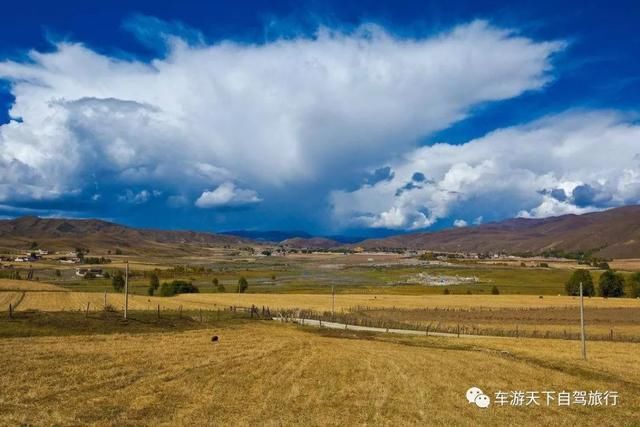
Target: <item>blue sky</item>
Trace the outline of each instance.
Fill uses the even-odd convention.
[[[637,114],[640,97],[640,5],[636,2],[301,2],[168,2],[114,1],[105,6],[70,0],[61,5],[45,1],[4,4],[0,20],[0,217],[30,214],[45,216],[98,217],[136,226],[208,230],[259,229],[306,230],[313,233],[366,235],[473,225],[517,216],[535,217],[588,212],[640,202],[640,127]]]

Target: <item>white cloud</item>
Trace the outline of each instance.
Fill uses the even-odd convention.
[[[454,227],[460,228],[467,227],[468,225],[467,221],[466,221],[462,219],[456,219],[453,223]]]
[[[334,182],[412,149],[419,138],[464,118],[476,104],[510,98],[543,87],[548,80],[551,56],[563,48],[562,42],[539,42],[477,21],[429,38],[401,39],[376,26],[365,26],[350,34],[321,29],[315,37],[285,39],[257,45],[228,42],[190,46],[175,37],[167,37],[167,54],[148,63],[115,58],[94,51],[78,43],[60,43],[52,53],[30,52],[28,62],[0,61],[0,78],[9,80],[16,100],[9,114],[18,119],[0,127],[0,201],[56,198],[83,192],[87,174],[114,186],[158,188],[166,194],[189,194],[212,183],[247,182],[255,189],[282,189],[289,183]],[[484,172],[475,167],[492,168],[488,165],[462,166],[448,178],[453,186]],[[412,209],[402,206],[379,217],[380,225],[400,226]],[[432,223],[432,215],[413,215],[415,227]]]
[[[202,208],[211,208],[223,206],[239,206],[257,203],[261,202],[262,200],[254,190],[237,188],[232,182],[224,182],[212,191],[204,191],[195,203],[196,206]]]
[[[520,216],[541,217],[571,213],[584,213],[616,206],[640,203],[640,126],[621,114],[607,111],[574,111],[538,120],[527,125],[498,130],[462,145],[439,144],[414,150],[390,165],[394,173],[393,178],[362,187],[352,192],[336,191],[331,196],[335,218],[342,223],[379,227],[416,229],[430,226],[440,219],[460,213],[479,217],[473,223],[481,223],[483,218]],[[428,178],[421,182],[412,181],[417,171]]]
[[[131,204],[143,204],[149,201],[152,197],[152,196],[156,197],[160,195],[157,191],[150,192],[147,190],[143,190],[137,193],[129,189],[127,189],[124,193],[118,196],[118,201]]]

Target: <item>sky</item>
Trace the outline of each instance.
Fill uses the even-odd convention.
[[[303,230],[313,234],[371,236],[476,225],[516,217],[538,218],[597,211],[640,202],[640,3],[636,1],[400,1],[396,2],[292,1],[180,2],[134,1],[91,2],[70,0],[63,2],[0,2],[0,219],[32,214],[44,217],[100,218],[138,227],[213,231],[246,230]]]

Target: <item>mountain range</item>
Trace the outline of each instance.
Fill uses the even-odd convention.
[[[365,249],[407,249],[458,252],[525,254],[537,255],[546,252],[587,253],[606,258],[640,258],[640,206],[627,206],[599,212],[580,215],[565,215],[541,219],[518,218],[470,227],[464,227],[432,232],[420,232],[354,242],[336,238],[316,237],[304,232],[249,232],[237,231],[238,234],[139,229],[94,219],[48,219],[33,217],[25,217],[9,220],[0,220],[0,248],[27,248],[33,240],[41,246],[53,249],[82,247],[102,250],[125,249],[133,253],[138,252],[165,254],[179,251],[190,252],[203,247],[237,246],[276,243],[293,248],[306,248],[327,249],[341,247],[361,247]]]
[[[387,248],[427,249],[436,251],[485,253],[492,252],[540,254],[547,251],[588,252],[596,256],[608,258],[633,258],[640,257],[640,206],[627,206],[599,212],[577,215],[572,214],[540,219],[517,218],[499,222],[470,227],[455,228],[436,232],[427,232],[408,234],[380,239],[368,239],[359,244],[366,249]]]

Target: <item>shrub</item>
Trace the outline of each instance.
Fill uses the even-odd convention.
[[[238,289],[239,293],[244,293],[248,288],[248,283],[245,277],[240,277],[240,279],[238,281]]]
[[[444,296],[445,295],[449,295],[450,294],[450,290],[447,288],[446,287],[443,291]]]
[[[222,284],[218,284],[216,288],[217,290],[217,292],[221,292],[222,293],[226,292],[225,286]]]
[[[160,291],[160,296],[172,296],[177,294],[192,293],[199,293],[199,289],[190,282],[179,280],[175,280],[171,282],[165,282],[161,284]]]
[[[124,289],[125,285],[125,280],[123,275],[122,272],[118,271],[113,275],[112,280],[112,285],[115,291],[120,292]]]
[[[107,304],[103,309],[106,312],[115,312],[117,311],[115,307],[112,305],[111,304]]]
[[[217,287],[219,285],[219,281],[218,278],[213,278],[212,280],[212,284]]]
[[[500,293],[500,292],[497,286],[494,285],[491,290],[491,294],[494,295],[499,295]]]
[[[61,277],[61,271],[57,269],[55,271],[55,276],[57,277]]]
[[[629,296],[636,298],[640,298],[640,272],[638,272],[633,274],[629,277],[628,281],[631,287],[631,295]]]
[[[573,273],[569,279],[565,284],[565,288],[567,295],[574,296],[579,295],[579,286],[582,281],[583,287],[583,296],[595,296],[595,291],[591,274],[588,270],[580,269],[576,269]]]
[[[600,277],[599,284],[600,291],[600,295],[604,297],[619,297],[624,295],[624,280],[622,276],[610,270],[606,270]]]

